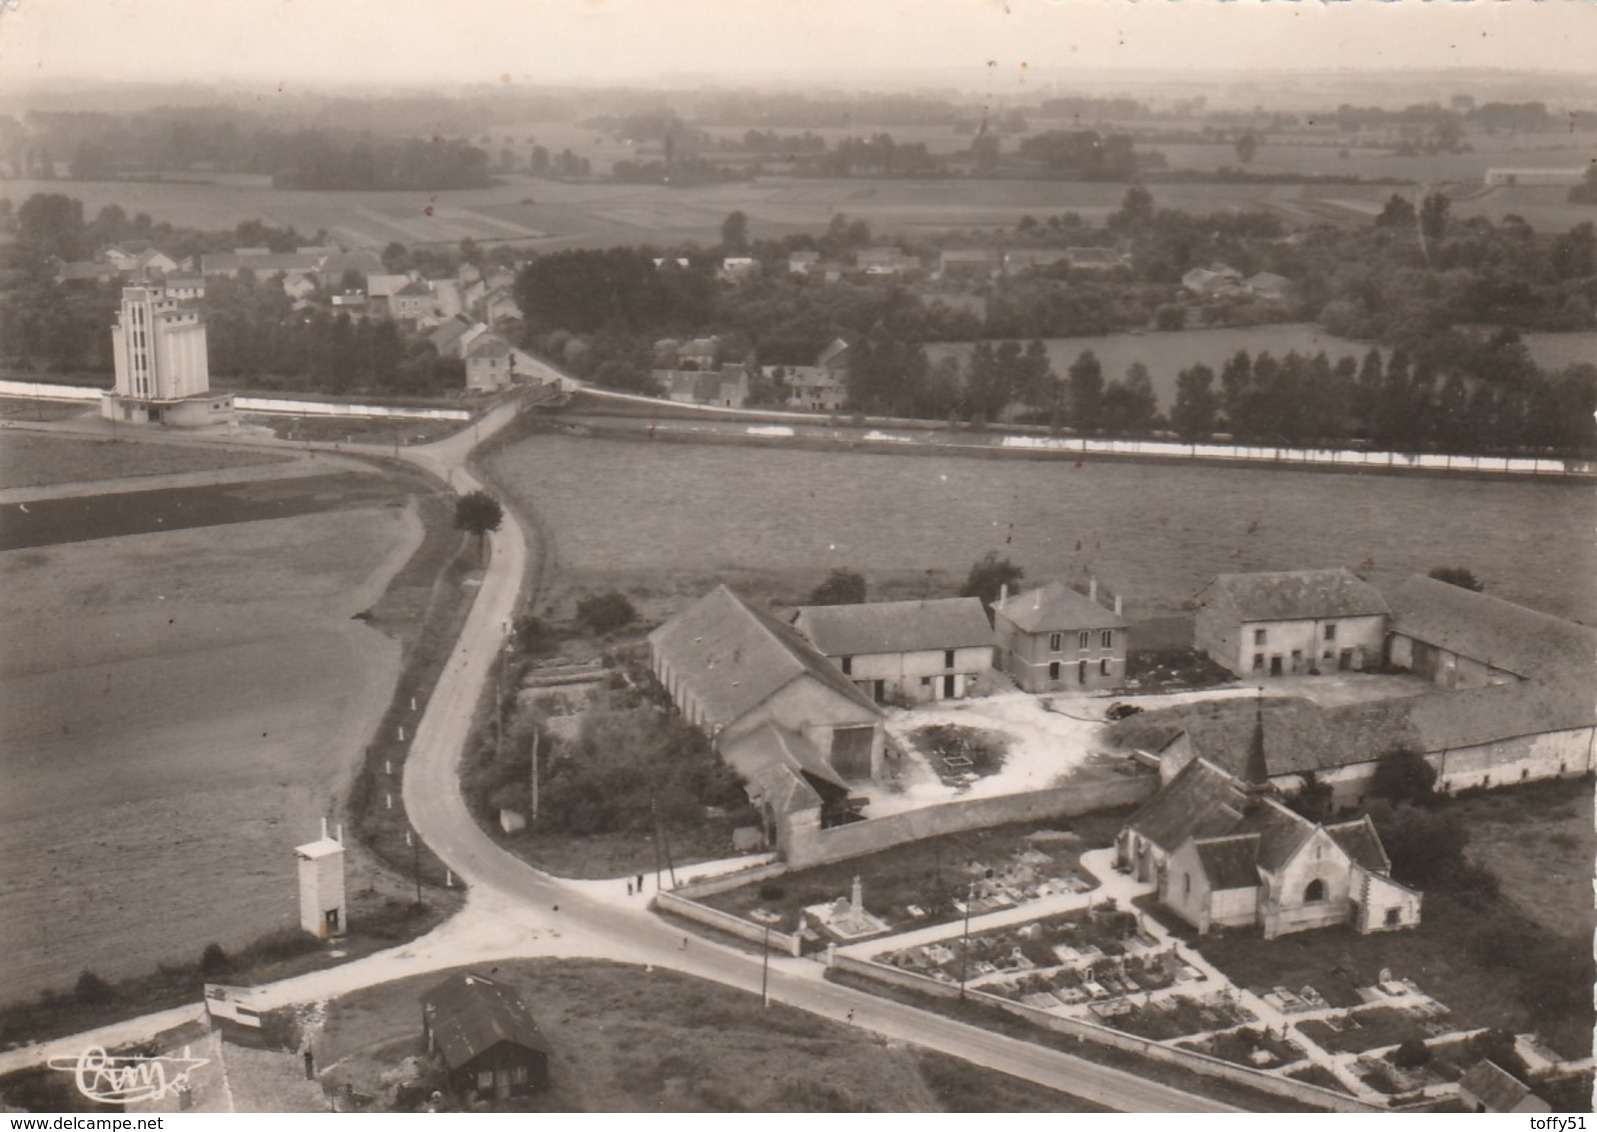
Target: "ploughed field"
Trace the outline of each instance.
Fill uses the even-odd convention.
[[[71,513],[68,534],[0,553],[0,781],[0,1001],[32,996],[47,988],[68,989],[86,966],[107,979],[145,973],[161,961],[190,960],[212,939],[231,951],[276,927],[298,923],[294,846],[316,836],[319,816],[336,812],[335,802],[391,694],[398,667],[399,646],[352,616],[371,606],[420,541],[420,524],[403,492],[375,475],[306,477],[153,493],[176,515],[206,513],[206,523],[122,534],[149,492],[47,502],[95,504]],[[266,518],[245,504],[250,498],[282,506]]]
[[[533,508],[547,528],[555,576],[568,593],[618,587],[644,603],[645,614],[665,614],[719,579],[758,595],[796,602],[835,567],[863,572],[875,598],[957,593],[972,562],[991,549],[1024,566],[1028,580],[1097,578],[1124,595],[1135,618],[1178,612],[1216,572],[1365,565],[1377,586],[1445,564],[1468,567],[1498,596],[1590,623],[1597,621],[1597,550],[1591,539],[1597,506],[1589,486],[1416,476],[1364,475],[1123,462],[1019,461],[731,446],[697,446],[539,434],[509,446],[490,460],[495,479]]]

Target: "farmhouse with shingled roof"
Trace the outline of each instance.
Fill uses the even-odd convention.
[[[1098,600],[1098,583],[1093,579],[1086,595],[1057,582],[1010,597],[1005,590],[992,608],[999,666],[1025,691],[1042,692],[1066,689],[1101,689],[1118,687],[1124,683],[1128,624],[1121,613],[1121,599],[1117,596],[1112,610]]]
[[[978,597],[803,607],[791,615],[791,625],[860,689],[878,704],[897,699],[920,702],[964,698],[974,684],[991,672],[994,637]]]
[[[1388,603],[1379,591],[1345,568],[1321,570],[1218,575],[1196,596],[1195,647],[1236,675],[1252,677],[1293,675],[1332,670],[1361,670],[1377,662],[1383,654]]]

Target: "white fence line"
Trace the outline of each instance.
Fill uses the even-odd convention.
[[[471,414],[468,410],[415,407],[370,405],[241,396],[234,396],[235,407],[242,412],[289,415],[470,421]],[[105,390],[93,387],[8,380],[0,380],[0,396],[11,396],[31,399],[82,402],[98,401]]]

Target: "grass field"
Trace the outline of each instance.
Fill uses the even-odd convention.
[[[340,243],[381,249],[389,242],[455,244],[464,238],[551,247],[718,241],[720,224],[734,208],[745,211],[757,238],[820,231],[837,211],[867,220],[880,235],[909,237],[962,228],[1012,227],[1024,214],[1040,217],[1072,211],[1098,223],[1123,199],[1126,184],[1032,181],[759,178],[755,181],[689,187],[548,181],[507,173],[491,188],[430,193],[275,190],[264,177],[218,176],[213,184],[47,181],[8,181],[5,193],[19,203],[35,192],[64,192],[83,201],[88,216],[113,203],[162,221],[206,229],[230,229],[247,219],[294,226],[310,237],[321,227]],[[1291,223],[1368,222],[1394,188],[1380,185],[1215,184],[1156,184],[1152,189],[1159,206],[1198,212],[1264,207]],[[1521,214],[1539,229],[1566,229],[1592,212],[1565,202],[1565,190],[1515,189],[1474,192],[1454,205],[1457,216]],[[1484,152],[1456,160],[1384,158],[1366,150],[1350,163],[1369,175],[1480,181],[1477,166],[1520,162]],[[535,123],[516,126],[517,135],[590,154],[599,173],[630,151],[587,132]],[[1345,172],[1332,149],[1265,146],[1258,169],[1294,172]],[[1197,168],[1226,164],[1227,146],[1191,146]],[[1525,164],[1561,163],[1568,155],[1562,151],[1521,155]]]
[[[530,1109],[553,1112],[791,1112],[796,1111],[951,1112],[981,1111],[1072,1112],[1105,1111],[1087,1101],[945,1056],[876,1037],[860,1029],[778,1004],[763,1010],[757,996],[666,970],[649,970],[596,960],[540,960],[500,964],[495,977],[519,989],[551,1046],[549,1091],[524,1103]],[[330,1003],[317,1054],[327,1084],[353,1083],[362,1093],[379,1094],[378,1075],[421,1048],[418,995],[448,976],[445,971],[357,991]]]
[[[279,463],[289,458],[271,452],[147,443],[128,443],[36,435],[13,431],[7,433],[0,447],[0,489],[95,481],[190,472]]]
[[[957,593],[971,563],[992,549],[1023,565],[1029,579],[1098,577],[1124,597],[1134,618],[1176,613],[1215,572],[1373,564],[1372,579],[1379,585],[1441,565],[1466,565],[1495,594],[1561,615],[1597,621],[1597,550],[1589,536],[1597,511],[1591,491],[1582,486],[1127,463],[1013,462],[938,456],[915,457],[738,446],[667,445],[540,434],[509,446],[489,462],[496,479],[538,512],[547,526],[556,578],[566,597],[614,586],[626,590],[648,616],[662,616],[719,579],[754,595],[796,602],[837,566],[864,572],[873,598]]]
[[[9,999],[70,983],[84,965],[109,978],[139,973],[215,939],[230,949],[297,918],[292,847],[315,835],[318,816],[331,813],[372,721],[382,714],[398,667],[398,645],[350,617],[372,605],[420,539],[419,524],[395,488],[319,514],[0,551],[0,614],[8,633],[0,658],[0,764],[7,787],[0,797],[0,950],[6,955],[2,995]]]

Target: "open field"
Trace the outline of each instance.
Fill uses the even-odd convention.
[[[392,689],[400,657],[397,644],[351,616],[371,606],[420,540],[420,525],[400,493],[372,477],[366,493],[341,509],[324,500],[317,514],[0,551],[0,614],[8,633],[0,659],[0,767],[7,785],[0,797],[0,951],[6,955],[3,994],[9,999],[68,984],[85,965],[110,978],[140,973],[214,939],[230,949],[297,918],[292,847],[314,836],[319,816],[330,813]]]
[[[334,192],[272,189],[266,177],[217,176],[212,184],[12,180],[4,193],[17,203],[36,192],[64,192],[83,201],[88,216],[112,202],[162,221],[206,229],[229,229],[248,219],[296,227],[309,237],[323,227],[336,242],[379,249],[389,242],[455,244],[466,238],[553,248],[637,243],[718,242],[720,222],[735,208],[746,212],[756,237],[820,231],[838,211],[867,220],[880,235],[909,237],[962,228],[1012,227],[1024,214],[1041,217],[1073,210],[1096,224],[1121,203],[1126,184],[1032,181],[760,178],[754,181],[689,187],[548,181],[521,174],[502,174],[491,188],[437,192]],[[1171,184],[1151,187],[1159,206],[1201,212],[1238,208],[1268,208],[1290,223],[1369,222],[1394,187],[1378,185]],[[1564,229],[1593,214],[1591,208],[1566,203],[1564,189],[1491,189],[1457,201],[1453,212],[1460,217],[1518,212],[1539,229]],[[1473,155],[1454,174],[1431,158],[1389,159],[1360,154],[1371,175],[1449,177],[1478,182],[1477,164],[1509,164],[1485,153]],[[1268,146],[1261,151],[1260,167],[1311,172],[1336,151],[1284,146],[1272,165]],[[595,157],[596,172],[629,151],[583,132],[566,143]],[[1199,146],[1205,159],[1221,165],[1226,147]],[[1563,154],[1525,154],[1526,163],[1546,164]],[[540,136],[554,128],[530,123],[524,133]]]
[[[371,475],[346,473],[282,480],[274,479],[34,501],[26,507],[0,510],[0,551],[163,531],[173,531],[286,517],[359,506],[399,506],[399,500],[390,484]]]
[[[1592,902],[1592,876],[1594,855],[1593,794],[1589,780],[1572,780],[1529,784],[1510,790],[1489,791],[1450,803],[1470,830],[1469,858],[1498,877],[1503,894],[1522,912],[1545,929],[1573,939],[1589,940],[1597,930],[1597,915]],[[1526,837],[1527,823],[1534,823],[1535,837]]]
[[[36,435],[13,431],[7,433],[0,447],[0,489],[160,475],[280,463],[290,458],[263,451],[169,445],[156,443],[122,443],[111,441]]]
[[[528,1109],[553,1112],[676,1111],[721,1112],[866,1111],[885,1112],[1002,1111],[1057,1112],[1104,1111],[1089,1102],[948,1057],[879,1038],[853,1027],[779,1004],[763,1009],[757,996],[673,972],[591,960],[534,960],[500,964],[494,976],[519,990],[551,1046],[549,1091],[523,1102]],[[324,1083],[352,1083],[363,1093],[378,1094],[378,1074],[422,1048],[417,996],[448,976],[446,971],[360,990],[332,1002],[317,1047]]]
[[[1374,563],[1370,578],[1380,585],[1441,565],[1468,566],[1492,593],[1561,615],[1597,622],[1597,549],[1590,538],[1597,506],[1586,486],[1103,462],[1003,462],[951,456],[901,456],[736,446],[684,446],[539,434],[508,446],[488,463],[496,479],[537,511],[549,530],[556,578],[568,595],[614,587],[626,590],[647,616],[663,616],[719,579],[759,597],[797,602],[834,567],[864,572],[874,599],[957,593],[973,560],[994,549],[1023,566],[1031,580],[1094,574],[1125,598],[1133,618],[1176,613],[1215,572]]]

